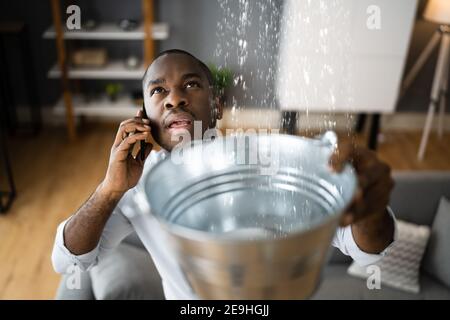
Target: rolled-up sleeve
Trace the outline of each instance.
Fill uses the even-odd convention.
[[[116,207],[107,222],[103,231],[98,245],[91,251],[81,255],[75,255],[69,251],[65,244],[64,237],[64,228],[70,218],[62,222],[57,229],[52,255],[52,262],[54,270],[59,274],[69,273],[73,265],[77,266],[83,271],[88,270],[97,263],[102,256],[115,247],[128,235],[134,230],[127,218],[122,213],[118,207]]]
[[[375,263],[385,256],[389,251],[393,244],[397,238],[397,226],[395,217],[391,209],[388,207],[387,209],[390,215],[394,222],[394,241],[386,248],[378,254],[373,254],[367,253],[361,250],[358,246],[355,241],[352,233],[351,226],[347,226],[342,228],[338,228],[332,242],[332,245],[340,250],[344,254],[349,256],[358,264],[362,266],[366,266]]]

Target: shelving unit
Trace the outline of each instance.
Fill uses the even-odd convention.
[[[64,29],[63,38],[67,40],[145,40],[145,35],[144,28],[142,24],[136,29],[131,31],[125,31],[121,29],[116,25],[112,23],[101,23],[93,30],[70,30]],[[169,30],[168,24],[164,23],[153,23],[151,32],[153,40],[164,40],[168,38]],[[54,26],[50,26],[43,34],[43,39],[56,39],[56,32]]]
[[[52,39],[56,41],[58,61],[48,72],[48,77],[53,79],[57,78],[61,79],[63,93],[61,98],[54,107],[55,114],[65,114],[68,134],[70,140],[76,139],[75,116],[124,117],[134,116],[136,108],[131,98],[123,96],[112,102],[105,96],[97,100],[88,102],[82,97],[78,95],[73,95],[70,89],[70,80],[75,79],[103,80],[107,79],[122,80],[136,80],[141,79],[146,68],[154,58],[154,41],[167,39],[169,35],[169,26],[165,23],[154,23],[154,17],[153,0],[142,0],[143,23],[133,31],[125,31],[121,29],[114,23],[101,23],[92,30],[67,30],[63,25],[61,11],[60,0],[51,0],[53,23],[41,36],[45,39]],[[102,68],[74,68],[69,66],[65,45],[66,40],[82,40],[103,41],[107,40],[128,41],[143,41],[144,58],[142,64],[136,69],[125,68],[125,61],[110,61]]]
[[[68,79],[111,79],[134,80],[138,80],[142,78],[145,68],[142,63],[138,68],[134,69],[130,69],[126,68],[123,61],[110,61],[106,66],[99,68],[74,68],[68,67],[67,74]],[[54,65],[49,71],[47,75],[48,77],[53,79],[61,77],[61,71],[58,65]]]
[[[79,95],[72,95],[73,104],[77,107],[74,108],[74,116],[82,116],[95,117],[95,116],[107,118],[115,118],[119,117],[124,118],[128,118],[134,116],[136,112],[136,107],[134,107],[131,97],[125,96],[121,96],[112,104],[106,96],[102,96],[101,98],[90,101],[86,101],[86,99]],[[53,112],[58,115],[63,115],[65,112],[65,108],[63,99],[60,99],[54,107]]]

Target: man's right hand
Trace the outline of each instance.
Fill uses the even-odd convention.
[[[123,121],[120,125],[113,145],[111,149],[109,163],[105,179],[101,185],[101,190],[111,196],[119,198],[127,191],[135,186],[141,177],[145,160],[149,154],[153,147],[151,143],[146,143],[145,158],[143,161],[139,155],[134,159],[131,155],[131,151],[134,145],[144,140],[148,142],[151,135],[151,129],[149,125],[149,119],[143,119],[141,109],[134,118]]]
[[[129,119],[121,123],[111,150],[110,158],[106,176],[95,192],[89,198],[77,211],[65,226],[63,235],[65,245],[72,254],[79,255],[92,251],[99,243],[104,228],[114,209],[125,192],[135,186],[141,177],[145,160],[153,147],[150,143],[146,144],[145,156],[143,161],[139,155],[134,159],[130,152],[135,144],[144,140],[148,141],[151,136],[149,122],[147,119],[142,119],[142,110],[133,119]]]

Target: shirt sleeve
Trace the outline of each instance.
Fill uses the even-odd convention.
[[[133,231],[133,227],[127,218],[122,213],[119,207],[116,207],[107,222],[101,236],[98,245],[91,251],[81,255],[76,255],[70,252],[65,245],[64,236],[64,229],[66,224],[72,217],[64,221],[58,226],[55,239],[52,255],[52,261],[53,267],[56,272],[61,274],[70,273],[74,265],[78,266],[83,271],[87,271],[92,267],[109,251],[114,248],[127,236]]]
[[[332,242],[332,245],[340,250],[344,254],[349,256],[358,264],[362,266],[366,266],[375,263],[388,254],[393,244],[397,238],[397,225],[395,217],[391,209],[388,207],[387,209],[394,222],[394,241],[387,247],[383,251],[378,254],[370,254],[363,251],[359,248],[354,239],[351,229],[351,225],[342,228],[338,228]]]

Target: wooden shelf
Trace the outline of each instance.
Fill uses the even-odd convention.
[[[145,39],[145,34],[143,24],[134,30],[130,31],[124,31],[116,25],[112,23],[102,23],[92,30],[69,30],[65,29],[63,35],[63,39],[74,40],[141,40]],[[166,23],[154,23],[152,29],[152,36],[153,40],[166,40],[169,36],[169,25]],[[54,26],[50,26],[43,34],[43,39],[56,39],[56,34]]]
[[[97,68],[89,67],[78,68],[70,67],[68,69],[68,79],[115,79],[134,80],[138,80],[142,79],[145,69],[143,65],[135,69],[129,69],[125,67],[125,61],[112,61],[105,66]],[[48,77],[54,79],[61,77],[61,73],[60,69],[58,65],[54,65],[48,72]]]
[[[116,102],[112,102],[105,96],[96,100],[86,101],[82,96],[76,95],[73,98],[73,112],[75,116],[97,116],[107,118],[119,118],[123,119],[130,118],[136,115],[136,113],[139,108],[130,97],[126,96],[119,97]],[[53,109],[54,114],[59,115],[65,115],[65,108],[63,99],[60,99],[56,104]]]
[[[68,30],[63,22],[65,17],[62,13],[61,0],[50,0],[53,20],[53,26],[49,27],[42,35],[44,39],[55,39],[58,61],[57,67],[53,66],[48,73],[49,78],[60,78],[62,86],[62,98],[54,108],[55,112],[66,116],[68,138],[73,142],[76,138],[75,117],[80,115],[87,116],[112,117],[128,118],[134,116],[137,109],[131,98],[122,97],[113,103],[106,98],[87,102],[71,93],[70,79],[113,79],[118,80],[141,79],[144,73],[144,69],[152,62],[155,55],[155,40],[163,40],[169,37],[169,27],[167,23],[155,23],[154,14],[154,0],[141,0],[142,10],[142,21],[139,27],[131,31],[122,30],[117,23],[101,23],[95,28],[91,30]],[[136,69],[129,69],[125,66],[124,61],[111,61],[103,68],[74,68],[69,65],[70,53],[66,52],[66,40],[95,40],[99,41],[106,40],[138,40],[143,42],[143,65]]]

